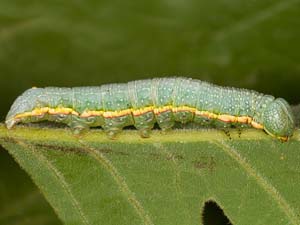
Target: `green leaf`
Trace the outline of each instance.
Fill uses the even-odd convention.
[[[31,181],[25,171],[21,170],[16,162],[12,160],[10,155],[0,146],[0,181],[0,224],[7,225],[12,225],[16,224],[21,225],[50,225],[61,224],[48,203],[35,185]]]
[[[187,224],[201,224],[204,205],[209,201],[215,201],[222,209],[233,225],[256,224],[300,224],[300,191],[300,167],[299,160],[300,134],[298,130],[289,142],[283,144],[258,130],[230,130],[230,137],[223,132],[215,130],[174,130],[163,134],[159,131],[154,131],[151,137],[147,139],[140,138],[136,130],[127,130],[121,133],[117,140],[109,140],[102,131],[92,130],[79,136],[74,136],[69,129],[40,128],[32,127],[18,127],[10,131],[1,125],[0,130],[0,142],[16,160],[31,176],[64,223],[69,224]]]
[[[0,121],[3,121],[8,110],[14,99],[27,88],[34,86],[72,86],[95,85],[161,76],[182,75],[230,86],[244,87],[286,98],[289,102],[298,103],[300,99],[298,91],[300,79],[299,54],[300,50],[299,33],[300,21],[299,16],[300,0],[273,0],[251,1],[222,0],[152,1],[72,1],[0,0],[0,88]],[[1,184],[0,212],[5,210],[10,204],[26,198],[27,194],[38,191],[26,180],[27,176],[14,176],[20,172],[11,158],[0,156]],[[27,216],[26,212],[21,219],[19,210],[10,211],[9,220],[0,220],[0,224],[19,223]],[[42,213],[48,210],[43,200],[34,202],[35,208],[43,208]],[[12,166],[4,166],[10,160]],[[20,186],[20,190],[16,190],[13,186]],[[29,210],[33,206],[23,206]],[[29,221],[33,221],[30,213]]]

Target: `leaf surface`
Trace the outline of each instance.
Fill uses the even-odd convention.
[[[41,193],[29,178],[25,171],[21,170],[19,166],[5,150],[0,145],[0,163],[1,167],[0,172],[0,220],[0,224],[7,225],[52,225],[61,224],[57,217]]]
[[[80,136],[75,136],[67,129],[24,127],[8,130],[1,125],[0,130],[0,142],[28,173],[39,187],[63,222],[70,224],[201,224],[203,207],[207,201],[215,201],[234,225],[255,224],[299,224],[300,194],[300,166],[299,145],[300,135],[298,131],[288,143],[281,143],[260,131],[252,130],[243,130],[240,135],[236,130],[230,131],[230,138],[220,131],[214,130],[175,130],[162,134],[158,131],[153,131],[151,138],[141,139],[136,131],[125,130],[116,140],[109,140],[101,130],[93,130]]]
[[[72,1],[0,0],[0,7],[0,121],[3,121],[8,110],[14,99],[27,88],[34,86],[72,86],[95,85],[161,76],[183,75],[224,85],[249,88],[285,98],[290,102],[296,103],[300,102],[299,91],[300,74],[299,60],[300,44],[299,40],[300,24],[299,14],[300,8],[300,0],[274,0],[252,1],[221,0],[155,1]],[[48,206],[28,180],[26,175],[18,176],[21,172],[11,159],[0,154],[1,185],[0,212],[0,224],[41,223],[54,222],[52,213],[47,214]],[[25,211],[14,209],[15,205],[22,206],[23,198]],[[216,149],[215,144],[207,143],[210,148]],[[3,129],[1,137],[7,137]],[[240,144],[236,144],[236,150],[240,150]],[[16,149],[12,144],[7,148]],[[60,141],[55,149],[60,149]],[[271,174],[273,179],[279,175]],[[31,193],[35,196],[31,201]],[[297,123],[300,120],[297,113]],[[183,165],[178,160],[177,165]],[[204,167],[200,162],[199,168]],[[28,171],[27,166],[21,165]],[[32,143],[33,149],[37,146]],[[5,146],[9,144],[3,141]],[[50,151],[53,145],[49,145]]]

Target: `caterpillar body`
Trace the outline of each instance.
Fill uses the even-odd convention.
[[[127,83],[112,84],[90,87],[61,88],[57,87],[33,88],[27,90],[15,100],[5,120],[7,128],[11,128],[18,123],[38,122],[45,120],[65,123],[77,132],[92,127],[100,126],[108,133],[109,137],[113,137],[126,126],[134,125],[140,132],[142,137],[148,137],[151,130],[156,122],[163,131],[172,127],[176,121],[184,123],[191,122],[207,125],[212,124],[217,127],[226,127],[234,125],[251,126],[258,129],[263,129],[269,134],[285,142],[292,136],[294,129],[294,119],[290,106],[284,99],[262,94],[251,90],[219,86],[198,80],[180,77],[174,78],[158,78],[132,81]]]

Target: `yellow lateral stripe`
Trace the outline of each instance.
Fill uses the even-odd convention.
[[[180,106],[178,107],[173,107],[172,110],[173,113],[187,111],[194,113],[198,110],[195,108],[190,107],[186,106]]]
[[[263,129],[264,128],[263,125],[260,124],[254,121],[251,121],[251,125],[255,128],[259,129]]]
[[[47,113],[53,115],[61,114],[70,115],[70,114],[78,116],[82,118],[86,118],[94,116],[102,116],[105,118],[112,118],[129,115],[138,116],[149,112],[153,112],[157,115],[163,112],[170,111],[174,113],[187,111],[195,114],[196,115],[206,117],[210,119],[217,119],[224,122],[233,122],[238,123],[249,124],[258,129],[264,129],[263,125],[260,124],[254,121],[251,117],[247,116],[236,116],[225,114],[221,114],[219,115],[211,112],[205,111],[200,111],[195,108],[191,107],[185,106],[174,107],[170,105],[166,106],[158,107],[151,106],[138,109],[128,109],[117,111],[107,111],[87,110],[80,114],[71,108],[60,107],[54,108],[47,107],[37,108],[30,112],[21,113],[15,116],[14,119],[19,119],[30,116],[41,116]]]
[[[116,111],[106,111],[103,113],[103,117],[106,118],[113,118],[123,116],[130,115],[132,111],[131,109],[124,109],[126,110]]]
[[[94,116],[103,116],[104,111],[96,111],[90,110],[92,111],[85,111],[79,115],[81,116],[79,117],[86,118]]]
[[[150,107],[146,107],[139,109],[134,109],[136,110],[131,109],[133,116],[137,116],[150,112],[154,110],[154,107],[152,106],[148,106]]]
[[[14,117],[15,119],[19,119],[24,117],[33,116],[39,116],[43,115],[47,113],[53,115],[60,114],[64,114],[66,115],[71,114],[79,116],[79,113],[70,108],[59,108],[61,107],[55,108],[44,107],[40,108],[37,108],[30,112],[27,112],[19,114]]]

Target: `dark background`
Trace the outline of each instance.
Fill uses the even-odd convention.
[[[128,1],[120,0],[116,1],[100,0],[83,1],[77,0],[72,1],[50,0],[41,1],[27,0],[1,0],[0,6],[0,120],[4,121],[6,114],[15,98],[25,90],[33,86],[73,86],[100,85],[106,83],[123,82],[138,79],[167,76],[186,76],[224,85],[247,88],[274,95],[283,97],[293,104],[300,103],[298,88],[300,81],[300,1],[294,0],[285,1],[267,0],[260,1],[252,0],[247,1],[227,0],[162,0]],[[22,171],[5,150],[0,149],[0,224],[54,224],[58,222],[53,212],[28,176]]]

